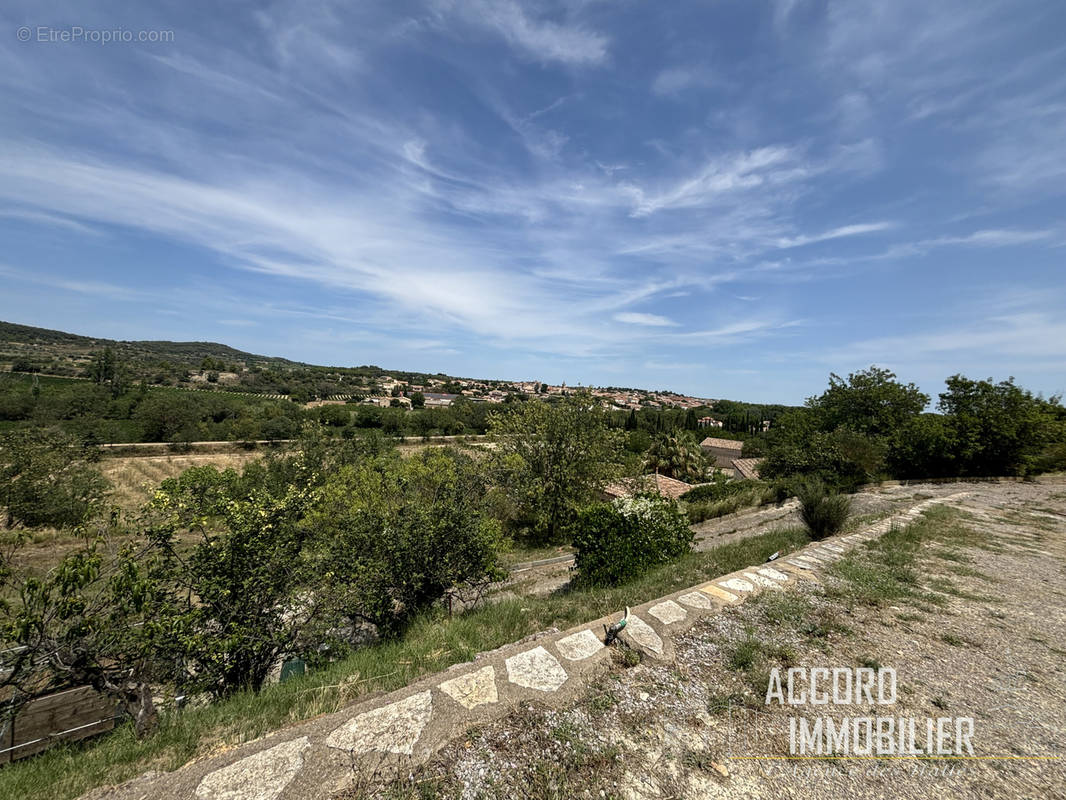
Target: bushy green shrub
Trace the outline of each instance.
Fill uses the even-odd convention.
[[[29,526],[73,527],[84,521],[103,500],[108,483],[90,463],[97,457],[96,451],[83,445],[73,437],[59,431],[26,429],[12,432],[0,438],[0,508],[6,508],[6,524],[18,523]]]
[[[796,482],[795,493],[800,502],[801,519],[807,527],[811,537],[817,540],[833,535],[842,529],[850,513],[851,502],[850,497],[828,490],[821,480],[812,478]]]
[[[577,550],[575,563],[582,581],[597,585],[617,585],[642,575],[655,566],[672,561],[689,552],[693,536],[686,516],[674,502],[657,495],[640,495],[630,498],[622,498],[609,504],[597,503],[582,510],[575,523],[573,542]]]

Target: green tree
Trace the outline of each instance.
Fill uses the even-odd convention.
[[[706,477],[706,466],[700,446],[688,432],[676,431],[671,434],[658,437],[652,444],[645,457],[644,469],[649,472],[654,472],[683,481],[700,482]]]
[[[892,475],[905,479],[950,477],[960,475],[959,450],[956,427],[953,418],[940,414],[927,413],[917,416],[898,429],[891,439],[888,455],[888,467]]]
[[[102,502],[108,483],[93,465],[97,457],[96,450],[87,447],[70,435],[58,430],[22,429],[10,433],[0,438],[0,507],[6,508],[7,524],[19,523],[29,526],[49,525],[59,527],[75,526],[85,521]]]
[[[66,554],[57,566],[43,574],[28,573],[17,566],[11,550],[0,553],[0,650],[0,692],[10,701],[9,713],[34,698],[75,686],[88,685],[121,701],[134,722],[139,737],[153,730],[157,719],[151,684],[165,677],[159,666],[166,661],[172,631],[168,617],[169,598],[153,571],[153,560],[129,546],[114,554],[111,545],[117,514],[93,528],[78,531],[93,542]]]
[[[398,634],[417,615],[442,600],[458,597],[468,601],[478,598],[490,583],[505,576],[496,563],[501,526],[485,512],[486,483],[484,474],[470,457],[452,448],[438,448],[402,460],[395,453],[342,469],[332,475],[322,489],[322,500],[309,520],[321,549],[328,594],[350,618],[372,622],[385,637]]]
[[[496,412],[490,418],[490,432],[494,442],[493,465],[514,509],[514,523],[536,541],[547,542],[560,540],[582,506],[592,500],[609,480],[618,475],[624,459],[624,434],[609,427],[609,418],[603,407],[587,394],[580,392],[557,403],[539,402],[517,402],[506,412]]]
[[[201,420],[201,411],[198,401],[187,392],[158,391],[150,393],[137,407],[132,417],[142,425],[142,441],[164,442],[182,439],[190,442],[198,437],[197,423]]]
[[[425,395],[421,392],[415,392],[410,396],[411,406],[414,409],[421,409],[425,407]]]
[[[889,436],[923,411],[929,402],[929,396],[921,392],[913,383],[903,384],[897,381],[895,373],[872,365],[869,369],[850,374],[846,381],[831,373],[828,389],[820,396],[807,401],[809,406],[820,411],[822,430],[832,431],[842,427],[870,436]]]
[[[309,528],[301,522],[315,498],[315,489],[306,485],[288,485],[281,491],[271,492],[235,479],[236,475],[205,467],[190,475],[164,481],[151,504],[152,523],[147,535],[155,548],[162,553],[173,587],[174,681],[187,690],[208,692],[220,698],[242,689],[260,690],[275,663],[285,654],[313,655],[324,638],[330,600],[328,594],[313,590],[317,583],[314,560],[309,557]],[[191,548],[177,539],[184,530],[197,537]]]
[[[609,504],[601,503],[592,504],[581,511],[574,525],[574,545],[577,549],[575,564],[581,579],[595,585],[617,585],[638,577],[654,567],[678,559],[690,550],[694,535],[685,515],[674,502],[655,494],[621,499]]]
[[[1049,440],[1052,427],[1053,409],[1058,406],[1058,400],[1046,401],[1015,385],[1013,378],[995,384],[992,380],[974,381],[959,374],[946,379],[947,389],[939,397],[939,409],[950,418],[954,433],[957,463],[961,474],[974,476],[1021,475],[1029,471],[1033,461]]]

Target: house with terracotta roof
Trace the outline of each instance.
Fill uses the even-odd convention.
[[[734,471],[734,477],[744,479],[758,480],[760,477],[758,467],[761,459],[749,458],[741,458],[732,460],[732,464]]]
[[[735,440],[707,437],[700,444],[701,449],[707,458],[713,458],[715,468],[732,472],[734,468],[732,463],[734,459],[741,458],[743,446],[743,442]]]
[[[605,498],[610,500],[642,493],[657,493],[669,499],[676,500],[695,486],[670,477],[661,475],[655,474],[623,479],[607,485],[602,492]]]

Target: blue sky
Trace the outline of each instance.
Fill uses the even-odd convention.
[[[16,2],[0,9],[0,319],[108,337],[222,341],[244,349],[317,363],[364,364],[474,376],[665,388],[712,397],[795,403],[825,387],[827,375],[883,364],[935,395],[949,374],[1016,379],[1045,394],[1066,390],[1066,4],[1058,2],[728,0],[698,2],[449,0],[361,2]],[[47,41],[76,25],[84,31],[170,31],[165,42]]]

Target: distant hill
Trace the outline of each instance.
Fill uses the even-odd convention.
[[[121,365],[126,382],[143,380],[152,385],[212,388],[203,381],[218,381],[217,388],[299,397],[320,397],[371,389],[386,375],[418,384],[445,383],[456,379],[442,373],[431,374],[385,369],[375,365],[344,367],[316,365],[246,352],[217,342],[127,341],[93,337],[0,321],[0,371],[31,372],[70,378],[84,378],[94,355],[110,348]]]
[[[246,352],[215,342],[131,341],[124,341],[84,336],[65,332],[0,321],[0,362],[13,362],[19,359],[27,359],[33,362],[57,359],[74,363],[82,363],[88,360],[92,352],[109,347],[124,360],[135,363],[167,361],[185,367],[198,368],[204,358],[239,364],[245,367],[305,367],[309,365],[281,358],[264,356]]]

